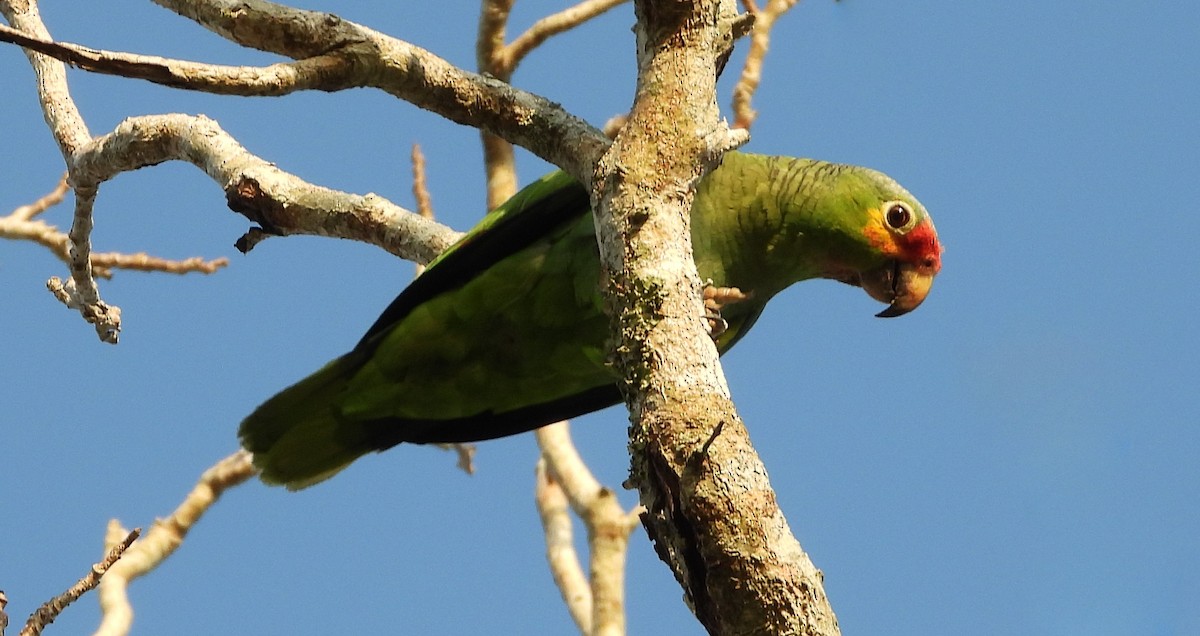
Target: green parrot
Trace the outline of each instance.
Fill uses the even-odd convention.
[[[610,328],[600,298],[601,271],[587,189],[563,172],[552,173],[528,186],[492,213],[437,259],[392,302],[351,351],[266,401],[240,424],[239,436],[266,482],[299,489],[327,479],[364,454],[403,443],[466,442],[512,435],[620,403],[616,372],[605,363]],[[796,282],[816,278],[833,279],[861,287],[873,298],[890,305],[877,315],[891,318],[911,311],[924,300],[941,265],[942,248],[925,207],[891,178],[866,168],[810,160],[732,152],[697,187],[691,220],[694,259],[706,288],[706,305],[719,312],[721,329],[714,329],[715,343],[722,354],[743,337],[775,294]]]

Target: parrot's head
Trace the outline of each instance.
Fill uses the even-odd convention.
[[[877,317],[897,317],[912,311],[924,301],[941,266],[942,247],[932,220],[922,204],[899,184],[884,174],[864,168],[852,168],[845,176],[838,207],[842,207],[843,219],[852,219],[851,227],[844,228],[860,249],[850,251],[854,256],[846,261],[830,277],[861,287],[873,298],[888,305]]]

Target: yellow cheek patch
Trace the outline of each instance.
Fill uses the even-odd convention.
[[[894,233],[885,226],[881,211],[877,208],[873,208],[868,211],[868,221],[863,230],[863,234],[871,245],[887,257],[898,257],[903,253]]]

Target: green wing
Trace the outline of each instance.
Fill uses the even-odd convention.
[[[239,433],[244,446],[253,453],[266,481],[300,488],[327,478],[363,454],[405,442],[447,442],[486,439],[508,435],[615,404],[620,398],[599,350],[585,345],[603,344],[606,322],[595,298],[599,273],[587,190],[564,173],[556,172],[530,185],[491,214],[439,258],[389,305],[352,351],[267,401],[242,422]]]

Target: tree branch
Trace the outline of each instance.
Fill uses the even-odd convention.
[[[354,86],[343,83],[353,77],[352,60],[342,55],[326,54],[293,62],[273,64],[265,67],[227,66],[128,53],[93,49],[75,44],[49,41],[30,36],[0,24],[0,39],[49,56],[78,68],[92,72],[148,81],[170,87],[218,94],[248,96],[280,96],[303,90],[335,91]]]
[[[67,165],[69,186],[75,191],[75,214],[64,250],[72,277],[64,283],[55,276],[46,284],[54,296],[94,325],[102,341],[116,343],[121,329],[120,309],[101,300],[95,277],[106,272],[97,268],[91,245],[94,205],[100,184],[117,174],[174,159],[187,160],[202,168],[225,189],[230,207],[263,225],[238,241],[244,252],[269,234],[307,233],[361,239],[418,262],[427,262],[459,236],[453,231],[410,214],[373,195],[358,197],[306,184],[249,153],[208,118],[170,115],[129,119],[108,135],[92,139],[69,94],[63,65],[45,55],[26,49],[38,77],[39,101]],[[17,30],[3,28],[0,39],[16,40],[66,57],[83,55],[80,49],[53,44],[33,2],[0,1],[0,11]],[[109,259],[122,264],[146,267],[161,266],[161,262],[136,257]],[[146,60],[123,60],[125,69],[146,67]],[[44,228],[34,228],[33,235],[51,241]],[[91,55],[87,60],[104,60],[105,55]]]
[[[227,94],[276,95],[302,89],[334,91],[354,87],[375,87],[455,122],[488,131],[525,148],[587,182],[591,180],[591,167],[609,143],[595,128],[542,97],[514,88],[506,82],[461,70],[429,51],[330,14],[301,10],[259,0],[210,0],[203,2],[157,0],[162,5],[239,44],[292,57],[299,62],[259,68],[221,66],[88,49],[84,47],[54,43],[43,28],[39,33],[13,23],[25,36],[8,29],[0,31],[0,40],[16,42],[90,70],[151,81],[179,88]]]
[[[70,588],[63,593],[46,602],[31,615],[21,632],[21,636],[38,636],[46,626],[53,622],[65,608],[99,584],[107,571],[125,554],[127,550],[140,535],[140,529],[135,529],[125,534],[124,538],[113,544],[102,561],[93,565],[90,571]]]
[[[551,37],[572,29],[628,1],[629,0],[585,0],[577,4],[545,17],[536,22],[499,52],[499,66],[509,69],[510,74],[521,61],[533,50]]]
[[[789,633],[836,634],[839,630],[821,586],[821,578],[788,529],[762,465],[734,408],[703,318],[702,286],[692,260],[688,220],[694,184],[724,153],[747,139],[717,120],[715,74],[731,45],[738,20],[733,2],[660,2],[637,0],[638,89],[631,115],[598,167],[593,199],[603,267],[610,277],[604,293],[620,340],[614,354],[631,412],[631,478],[649,512],[642,518],[661,558],[670,565],[701,622],[713,634]]]
[[[121,173],[172,160],[186,161],[198,167],[224,189],[228,206],[236,212],[261,225],[267,234],[280,235],[306,234],[356,240],[376,245],[398,256],[421,264],[429,261],[456,240],[461,234],[406,210],[374,194],[356,195],[309,184],[249,152],[208,117],[169,114],[128,118],[109,134],[97,138],[80,152],[74,163],[77,178],[97,183],[108,180]]]
[[[111,568],[100,584],[100,602],[103,615],[101,624],[96,632],[96,636],[125,636],[132,625],[133,611],[125,591],[129,582],[155,568],[179,547],[187,534],[207,511],[227,489],[242,483],[257,473],[251,462],[251,455],[245,451],[238,451],[205,471],[197,484],[177,509],[168,518],[156,520],[145,537],[125,553],[125,558]],[[111,520],[105,542],[111,543],[124,535],[125,531],[117,520]]]
[[[49,223],[35,217],[62,201],[69,188],[65,175],[52,191],[31,204],[18,207],[6,217],[0,217],[0,238],[31,241],[47,248],[64,263],[70,263],[70,240],[68,236]],[[92,253],[91,258],[93,276],[100,278],[111,278],[115,269],[183,274],[196,272],[210,274],[227,265],[229,259],[223,258],[207,260],[197,257],[178,260],[155,257],[143,252],[129,254],[112,252],[108,253]]]
[[[554,581],[570,614],[581,634],[587,635],[592,633],[592,593],[586,576],[583,571],[574,543],[570,505],[562,487],[549,473],[546,460],[542,457],[535,466],[535,502],[538,509],[545,539],[547,563]]]
[[[769,0],[765,8],[760,10],[752,0],[743,0],[748,12],[756,17],[753,25],[750,48],[740,78],[733,90],[732,105],[735,117],[733,127],[749,129],[757,117],[757,113],[751,106],[751,100],[761,81],[762,65],[769,46],[770,33],[777,19],[797,4],[799,0]]]
[[[591,473],[575,448],[566,422],[560,422],[538,429],[535,434],[543,456],[538,464],[536,497],[546,536],[548,561],[563,598],[582,633],[587,634],[616,636],[625,634],[624,575],[629,536],[644,510],[640,505],[629,512],[623,511],[612,490],[602,486]],[[584,578],[572,543],[570,521],[561,505],[566,502],[582,520],[587,531],[590,560],[590,586]]]
[[[476,70],[506,82],[510,81],[516,65],[507,63],[504,54],[507,23],[514,0],[485,0],[482,4],[476,42]],[[486,183],[486,210],[493,210],[518,191],[518,181],[513,144],[497,135],[481,129],[480,134]]]

